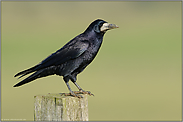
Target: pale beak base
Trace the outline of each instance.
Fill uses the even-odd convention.
[[[119,28],[117,25],[108,23],[104,23],[100,29],[100,31],[106,31],[112,29]]]

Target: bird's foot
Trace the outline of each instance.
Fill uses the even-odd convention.
[[[80,98],[84,98],[82,96],[77,94],[73,92],[69,92],[71,93],[61,93],[61,97],[63,95],[67,96],[71,96]]]
[[[87,94],[91,96],[91,95],[94,96],[94,94],[93,94],[89,91],[80,90],[78,91],[72,91],[76,94]]]

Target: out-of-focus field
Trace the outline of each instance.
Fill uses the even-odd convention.
[[[58,76],[52,76],[40,79],[18,88],[13,88],[13,85],[20,81],[13,77],[17,72],[33,66],[61,47],[71,39],[84,31],[91,22],[97,18],[101,18],[111,23],[117,24],[120,28],[109,31],[105,34],[102,46],[98,54],[94,60],[82,73],[78,75],[78,83],[83,89],[91,91],[95,96],[89,98],[89,120],[164,120],[181,121],[181,85],[181,41],[181,2],[8,2],[2,1],[1,22],[2,22],[1,53],[1,106],[2,120],[30,120],[32,121],[34,117],[34,95],[40,94],[69,92],[62,78]],[[71,84],[72,90],[77,90],[73,84]]]

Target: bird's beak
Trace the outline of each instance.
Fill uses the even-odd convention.
[[[117,25],[108,23],[104,23],[100,29],[100,31],[105,31],[116,28],[119,28]]]

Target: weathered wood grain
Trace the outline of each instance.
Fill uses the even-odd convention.
[[[88,121],[88,102],[87,95],[79,94],[83,96],[83,98],[78,98],[70,96],[62,96],[59,94],[48,94],[46,95],[38,95],[34,96],[34,103],[35,107],[34,114],[34,121]]]

